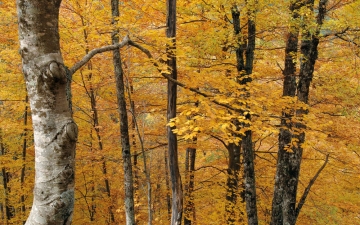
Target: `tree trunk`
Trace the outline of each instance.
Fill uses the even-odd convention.
[[[288,167],[286,163],[288,160],[288,153],[285,149],[291,142],[292,137],[290,131],[292,126],[291,121],[294,112],[290,108],[285,110],[282,113],[281,126],[284,127],[280,129],[279,138],[279,146],[276,172],[275,179],[274,192],[272,204],[272,208],[271,225],[283,225],[283,201],[285,178],[288,172]],[[298,43],[299,27],[297,23],[293,22],[299,18],[298,10],[303,6],[302,0],[291,3],[289,8],[292,14],[290,24],[294,24],[290,28],[286,44],[285,53],[285,67],[283,71],[284,78],[283,89],[283,96],[287,96],[294,97],[296,92],[296,60]]]
[[[236,207],[237,201],[239,194],[239,183],[240,161],[240,149],[241,151],[240,145],[237,145],[233,143],[230,144],[226,146],[229,154],[229,159],[227,171],[228,177],[227,175],[226,192],[226,198],[225,209],[226,221],[228,225],[234,225],[236,222]]]
[[[167,150],[164,151],[164,156],[165,172],[165,176],[166,192],[167,214],[167,218],[170,223],[171,219],[171,203],[170,188],[169,171],[169,167]]]
[[[244,178],[246,210],[247,211],[248,225],[257,225],[258,223],[257,209],[256,192],[255,172],[254,163],[254,153],[252,139],[252,130],[250,129],[245,132],[245,134],[242,139],[243,156],[244,170]],[[248,29],[247,46],[245,54],[246,58],[245,70],[247,78],[242,79],[242,83],[246,85],[252,81],[250,75],[252,74],[254,58],[256,29],[255,22],[255,2],[249,0],[247,3],[249,10],[247,14],[248,18]],[[251,117],[249,111],[251,109],[247,109],[245,117],[246,117],[247,121],[251,122]],[[245,98],[249,98],[250,95],[247,91]],[[249,124],[245,124],[244,127],[249,127]]]
[[[177,135],[172,132],[173,126],[172,128],[168,126],[167,128],[168,144],[168,149],[169,165],[172,193],[172,208],[171,225],[181,225],[183,206],[183,197],[182,186],[178,163]],[[176,48],[176,0],[167,0],[166,35],[171,43],[167,45],[167,51],[168,59],[167,63],[170,70],[169,76],[173,79],[177,80],[176,52],[175,54]],[[176,117],[177,88],[177,84],[169,80],[168,81],[168,90],[167,119],[168,123],[171,119]]]
[[[257,225],[258,223],[257,211],[256,194],[255,171],[254,166],[254,154],[252,142],[252,132],[250,128],[244,132],[246,133],[242,138],[243,161],[244,167],[244,189],[248,224],[251,225]],[[248,18],[247,28],[248,26],[247,39],[244,45],[242,39],[239,39],[239,45],[236,50],[236,55],[237,67],[239,75],[239,83],[242,85],[248,85],[252,80],[250,76],[252,72],[253,68],[255,45],[255,34],[256,34],[254,2],[248,1],[247,3],[249,10],[247,14]],[[240,13],[237,6],[232,6],[232,13],[234,32],[237,36],[241,33],[240,23]],[[243,112],[248,123],[242,124],[243,127],[248,127],[251,120],[251,118],[248,107],[246,106],[247,109]],[[247,91],[243,98],[249,99],[250,95]],[[244,51],[245,49],[245,63],[243,57]]]
[[[136,122],[137,124],[136,118],[135,105],[134,101],[130,98],[130,104],[132,119],[132,126],[131,124],[132,129],[132,133],[131,137],[132,141],[132,148],[134,149],[133,158],[133,164],[132,170],[133,168],[133,181],[134,185],[133,189],[134,201],[134,207],[135,223],[137,223],[136,218],[136,216],[139,210],[139,206],[136,206],[139,201],[139,182],[138,167],[137,163],[138,159],[137,147],[136,138],[136,133],[138,133],[136,127]],[[130,91],[129,96],[133,94],[134,94],[134,89],[131,81],[130,86]],[[128,70],[130,69],[130,65],[128,65]]]
[[[194,178],[195,166],[196,152],[196,148],[192,148],[190,147],[186,149],[185,171],[186,180],[185,191],[185,192],[184,221],[184,225],[189,225],[193,224],[195,216],[194,192]]]
[[[27,140],[28,131],[27,127],[28,123],[28,105],[25,106],[24,115],[24,127],[23,138],[22,157],[23,163],[21,171],[20,182],[21,182],[21,186],[22,192],[24,187],[25,179],[26,161]],[[22,216],[25,216],[26,209],[25,206],[25,196],[23,192],[20,198],[21,204],[21,208]],[[28,102],[28,96],[26,95],[25,100],[26,105]],[[23,221],[23,223],[24,225],[26,221]]]
[[[113,63],[115,72],[117,93],[117,99],[118,109],[120,117],[120,128],[122,148],[123,165],[124,173],[125,203],[126,225],[135,225],[134,201],[134,197],[132,168],[130,147],[130,143],[127,111],[126,107],[125,90],[123,78],[123,71],[121,65],[120,49],[115,49],[117,50],[113,50]],[[119,17],[119,0],[111,0],[112,17],[114,18],[113,23],[116,24],[117,22],[115,18]],[[118,31],[114,31],[112,35],[112,44],[115,44],[119,43]]]
[[[281,128],[279,136],[279,144],[277,168],[275,180],[275,185],[272,209],[271,225],[277,225],[284,224],[295,225],[298,213],[296,207],[296,198],[299,179],[301,162],[303,149],[302,146],[305,140],[305,132],[306,126],[302,121],[303,115],[307,113],[307,109],[300,108],[295,111],[287,109],[282,113],[281,126],[286,128]],[[314,67],[317,57],[317,46],[319,42],[318,36],[326,11],[325,7],[327,0],[321,0],[319,3],[319,11],[317,21],[317,29],[315,33],[311,35],[307,28],[304,29],[301,46],[301,51],[302,55],[298,85],[296,88],[296,82],[295,78],[296,66],[295,61],[293,58],[297,51],[299,29],[298,25],[291,27],[287,42],[285,53],[284,85],[283,90],[283,96],[297,96],[298,100],[306,104],[308,103],[310,85],[313,75]],[[298,10],[302,7],[309,7],[309,10],[313,11],[314,0],[308,1],[298,1],[291,4],[290,8],[293,20],[299,18]],[[296,122],[291,121],[295,113],[297,118]],[[293,144],[292,140],[298,140]]]
[[[12,216],[11,208],[9,204],[9,197],[8,199],[9,191],[8,184],[10,179],[9,172],[7,172],[5,167],[3,166],[1,169],[2,181],[3,185],[4,199],[2,203],[3,203],[4,207],[4,220],[6,225],[8,224]],[[0,155],[3,156],[5,155],[5,148],[3,143],[1,129],[0,132]]]
[[[45,1],[35,0],[31,1],[17,0],[17,4],[19,27],[20,51],[22,58],[23,70],[29,98],[34,132],[35,152],[35,181],[33,205],[26,224],[59,224],[70,225],[72,220],[74,200],[74,185],[75,147],[78,133],[77,126],[72,118],[66,95],[66,71],[60,51],[58,27],[58,19],[61,0]]]
[[[237,145],[233,143],[226,146],[228,153],[229,159],[227,171],[226,193],[225,214],[225,219],[228,225],[232,225],[235,224],[237,216],[236,215],[236,207],[237,201],[239,194],[239,176],[241,165],[240,154],[241,156],[241,142]],[[239,36],[238,37],[239,46],[236,49],[237,71],[244,71],[244,57],[243,59],[244,51],[244,44]],[[239,35],[240,35],[240,13],[237,6],[232,6],[231,10],[233,22],[233,26],[235,35]],[[234,120],[233,122],[239,131],[241,125],[238,121]],[[235,134],[240,138],[242,136]],[[240,214],[244,214],[241,211]]]

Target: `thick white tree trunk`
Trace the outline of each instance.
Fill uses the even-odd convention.
[[[72,219],[74,200],[74,166],[75,146],[78,132],[77,127],[72,118],[66,95],[66,72],[60,51],[58,27],[58,17],[61,0],[17,0],[17,5],[19,25],[20,52],[22,57],[24,75],[30,103],[34,134],[35,148],[35,180],[33,205],[26,225],[41,225],[70,224]]]

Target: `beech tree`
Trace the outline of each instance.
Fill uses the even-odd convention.
[[[74,224],[128,223],[179,224],[183,215],[185,224],[296,224],[352,224],[357,222],[360,202],[357,192],[360,153],[358,149],[359,106],[358,89],[359,27],[357,19],[360,1],[314,0],[292,0],[287,2],[276,0],[217,1],[211,0],[150,2],[138,0],[104,2],[100,1],[77,0],[29,1],[17,0],[19,24],[16,20],[15,3],[10,0],[3,0],[0,5],[2,35],[0,39],[0,182],[0,224],[23,224],[30,212],[27,224],[69,224],[72,217]],[[32,113],[27,113],[27,107],[22,71],[23,70]],[[133,202],[131,178],[135,177],[136,202]],[[131,174],[131,156],[138,171]],[[19,26],[20,48],[17,44],[17,26]],[[180,176],[185,178],[183,196]],[[35,170],[35,188],[32,194],[34,178],[32,174]],[[129,108],[132,120],[127,124]],[[71,101],[70,83],[74,94]],[[122,8],[120,15],[117,9],[118,5]],[[23,61],[22,70],[20,59],[19,52]],[[77,151],[75,160],[75,142]]]
[[[279,145],[277,167],[275,180],[271,225],[284,224],[295,225],[298,216],[306,198],[307,193],[305,192],[301,199],[304,200],[296,204],[297,200],[297,194],[300,172],[303,150],[303,145],[305,141],[305,137],[306,125],[303,118],[308,112],[307,106],[309,98],[309,90],[311,82],[313,78],[314,68],[318,55],[318,49],[320,29],[326,14],[326,8],[327,0],[319,0],[318,13],[316,19],[316,26],[315,31],[310,32],[307,22],[312,20],[314,8],[314,1],[305,1],[299,0],[291,3],[290,8],[292,15],[292,21],[300,17],[299,10],[307,11],[303,17],[304,22],[291,27],[288,38],[285,53],[285,64],[284,75],[283,96],[297,97],[297,100],[305,104],[298,108],[293,109],[289,108],[282,114],[281,124],[284,128],[280,129],[279,140]],[[301,60],[298,83],[296,80],[296,64],[293,57],[296,56],[298,45],[298,37],[300,28],[302,28],[301,53]],[[308,188],[312,187],[310,182]]]
[[[66,94],[67,71],[62,58],[59,41],[58,24],[59,8],[62,0],[45,1],[37,0],[33,1],[17,0],[19,30],[20,50],[23,66],[23,71],[30,103],[35,143],[35,159],[36,169],[33,206],[26,224],[71,224],[73,212],[74,198],[74,166],[75,148],[78,132],[77,126],[72,118]]]

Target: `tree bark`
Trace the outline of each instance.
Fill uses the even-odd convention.
[[[237,145],[233,143],[230,144],[226,146],[226,147],[228,151],[229,157],[227,172],[226,195],[225,211],[226,221],[228,225],[234,225],[236,222],[236,207],[237,201],[239,194],[239,184],[240,160],[240,152],[241,148],[240,145]]]
[[[294,111],[283,111],[283,117],[281,121],[282,128],[279,135],[279,145],[277,169],[275,180],[275,185],[271,224],[274,225],[282,224],[295,225],[299,212],[296,208],[296,198],[300,172],[301,162],[303,150],[302,145],[305,141],[305,136],[306,124],[302,121],[303,115],[309,113],[307,109],[301,108]],[[284,96],[297,96],[298,100],[306,104],[308,103],[310,84],[313,76],[314,68],[317,57],[317,48],[319,41],[318,35],[326,13],[326,7],[327,0],[321,0],[319,3],[319,10],[317,18],[317,28],[315,33],[311,34],[305,26],[304,31],[302,36],[301,49],[302,54],[300,68],[299,79],[297,87],[294,75],[296,66],[292,58],[295,53],[296,56],[299,28],[300,27],[296,27],[291,30],[287,43],[284,75]],[[298,1],[293,3],[290,7],[293,19],[299,18],[297,10],[303,7],[309,7],[310,12],[314,10],[314,0],[308,1]],[[295,113],[297,121],[292,123],[291,119]],[[304,18],[306,19],[310,15],[305,14]],[[296,139],[295,143],[291,142]]]
[[[59,224],[70,225],[72,220],[74,200],[74,165],[75,147],[78,133],[77,126],[72,118],[66,96],[66,71],[60,51],[58,27],[58,19],[61,0],[46,1],[36,0],[31,1],[17,0],[17,4],[19,28],[20,50],[22,58],[24,76],[30,103],[34,134],[35,150],[35,181],[33,205],[26,224],[30,225],[35,224]]]
[[[27,141],[28,140],[27,135],[28,137],[28,131],[27,127],[28,123],[28,105],[26,105],[24,111],[24,126],[23,139],[22,156],[23,164],[22,166],[20,178],[21,186],[22,191],[23,191],[23,187],[25,182],[25,178],[26,162]],[[22,216],[25,216],[26,209],[25,204],[25,196],[23,192],[20,198],[21,204],[21,208]],[[25,100],[25,104],[28,104],[28,97],[26,94]],[[23,221],[23,223],[24,225],[26,221]]]
[[[257,225],[258,223],[257,209],[256,192],[255,172],[254,163],[254,152],[252,140],[252,132],[251,127],[246,132],[242,139],[243,156],[244,170],[244,180],[246,209],[248,222],[248,225]],[[252,74],[253,68],[255,45],[256,26],[255,23],[255,2],[251,1],[247,1],[248,8],[249,8],[247,13],[248,19],[248,30],[247,45],[245,53],[246,61],[245,67],[246,77],[241,80],[244,85],[248,85],[252,80],[250,76]],[[245,117],[249,123],[243,125],[246,127],[250,127],[251,116],[249,107],[247,106]],[[251,94],[247,92],[245,98],[249,98]]]
[[[244,168],[244,196],[246,204],[246,208],[248,223],[250,225],[257,225],[258,223],[257,211],[256,194],[255,172],[254,165],[254,154],[252,140],[252,132],[248,122],[241,125],[247,129],[242,137],[243,162]],[[248,29],[247,36],[247,40],[244,45],[240,38],[236,52],[237,69],[239,74],[239,84],[244,85],[248,85],[252,80],[250,76],[252,72],[253,68],[255,45],[255,36],[256,32],[254,2],[250,1],[245,2],[247,3],[249,10],[247,13],[248,19],[247,25]],[[240,23],[240,13],[237,6],[232,6],[232,13],[234,32],[237,36],[241,33]],[[246,120],[250,122],[251,118],[248,106],[246,106],[246,110],[242,112],[245,116]],[[243,98],[249,99],[250,95],[247,91]],[[245,61],[243,60],[245,50]]]
[[[194,178],[195,166],[196,152],[196,148],[195,148],[190,147],[186,149],[185,171],[186,180],[185,191],[185,192],[184,221],[184,225],[189,225],[193,224],[195,218],[195,214],[194,193]]]
[[[121,50],[117,49],[113,51],[113,62],[115,73],[116,80],[117,98],[118,109],[120,117],[120,128],[122,148],[123,165],[124,173],[125,203],[126,225],[135,225],[134,200],[134,192],[131,157],[130,144],[128,121],[125,93],[125,88],[123,78],[123,72],[121,62],[120,51]],[[113,19],[113,23],[117,25],[116,17],[119,17],[119,0],[111,0],[111,7]],[[112,36],[112,44],[116,44],[119,43],[118,31],[116,29]]]
[[[171,225],[179,225],[181,224],[183,208],[183,197],[182,184],[179,169],[178,160],[177,136],[172,132],[173,126],[172,128],[168,126],[167,129],[168,143],[168,147],[169,167],[171,183],[172,193],[172,208]],[[176,52],[176,0],[167,0],[166,35],[170,42],[167,46],[167,53],[168,57],[167,64],[169,68],[170,72],[169,76],[176,81],[177,77],[176,55],[175,50]],[[177,88],[177,84],[169,80],[168,81],[168,90],[167,119],[168,123],[171,119],[176,117]]]
[[[291,142],[291,131],[292,124],[290,122],[294,112],[289,109],[282,111],[281,127],[279,137],[279,146],[274,189],[272,204],[272,208],[271,225],[283,225],[283,201],[285,178],[288,172],[288,167],[286,163],[288,159],[288,154],[285,149]],[[290,23],[293,24],[290,29],[286,43],[285,54],[285,67],[283,71],[284,78],[283,87],[283,96],[287,96],[294,97],[296,92],[296,60],[298,43],[299,25],[293,22],[299,18],[298,10],[303,6],[302,0],[292,2],[289,8],[292,14]]]

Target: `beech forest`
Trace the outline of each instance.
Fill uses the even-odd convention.
[[[85,225],[89,224],[104,225],[181,225],[360,225],[360,0],[170,0],[150,1],[140,0],[0,0],[0,225]]]

